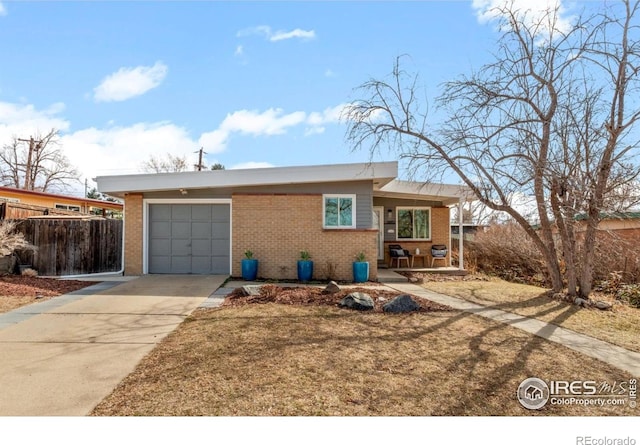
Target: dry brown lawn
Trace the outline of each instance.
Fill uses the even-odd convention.
[[[534,376],[547,380],[580,379],[619,382],[632,378],[629,374],[555,344],[508,326],[458,311],[440,311],[398,315],[357,312],[330,306],[265,303],[196,311],[143,360],[135,370],[91,414],[99,416],[461,416],[566,416],[637,415],[637,411],[628,407],[546,406],[539,411],[525,410],[516,400],[516,389],[523,379]]]
[[[476,303],[541,320],[621,346],[630,350],[640,352],[640,309],[616,302],[609,297],[601,294],[595,294],[592,298],[614,303],[612,311],[602,311],[595,309],[584,309],[572,304],[550,298],[544,294],[546,290],[535,286],[511,283],[497,278],[491,278],[487,281],[473,280],[424,281],[423,288],[444,294],[459,297]]]

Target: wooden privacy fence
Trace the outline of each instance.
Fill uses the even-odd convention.
[[[46,219],[16,220],[16,229],[24,234],[27,241],[37,247],[36,252],[23,252],[19,255],[21,265],[30,264],[33,269],[37,270],[39,275],[54,276],[111,272],[120,271],[122,264],[122,240],[123,220],[109,219],[79,220]]]

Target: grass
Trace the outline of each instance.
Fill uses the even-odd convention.
[[[459,297],[480,304],[548,322],[640,353],[640,310],[623,304],[618,304],[609,297],[597,295],[593,298],[615,303],[612,311],[602,311],[595,309],[584,309],[572,304],[552,299],[544,295],[545,290],[535,286],[511,283],[497,278],[492,278],[488,281],[469,280],[443,281],[427,281],[422,285],[427,289],[444,294]]]
[[[615,368],[514,328],[459,311],[449,311],[395,315],[356,312],[328,306],[300,306],[269,303],[196,311],[142,361],[139,365],[91,414],[105,416],[381,416],[485,416],[489,415],[528,416],[636,415],[637,411],[628,407],[546,406],[539,411],[525,410],[516,399],[516,389],[523,379],[534,376],[545,379],[566,380],[586,379],[611,382],[629,380],[632,376]]]

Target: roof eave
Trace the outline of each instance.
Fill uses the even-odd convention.
[[[161,191],[189,189],[226,188],[312,183],[356,181],[363,180],[373,180],[376,187],[382,187],[395,179],[398,172],[397,162],[381,162],[375,163],[341,164],[293,167],[279,167],[251,169],[148,174],[132,175],[106,176],[97,177],[98,191],[121,197],[126,193]]]

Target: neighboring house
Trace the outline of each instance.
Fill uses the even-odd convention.
[[[106,216],[108,214],[121,213],[123,209],[123,204],[119,203],[86,198],[74,197],[56,194],[0,186],[0,219],[22,219],[30,216],[45,215],[61,215],[90,214]]]
[[[463,223],[462,228],[464,236],[464,241],[472,241],[475,235],[478,231],[483,232],[489,227],[488,225],[469,223]],[[453,239],[458,239],[460,231],[460,224],[452,222],[451,225],[451,235]]]
[[[296,264],[301,250],[308,250],[314,262],[314,278],[352,280],[352,262],[358,252],[364,252],[370,264],[370,279],[376,279],[378,261],[388,260],[387,244],[400,244],[413,252],[417,247],[426,252],[432,244],[444,244],[450,247],[450,205],[458,205],[471,194],[464,187],[436,184],[421,184],[396,180],[398,169],[397,162],[385,162],[234,170],[107,176],[97,177],[98,191],[125,199],[125,275],[155,273],[241,275],[241,260],[246,250],[251,250],[259,261],[259,277],[290,279],[296,278]]]
[[[601,214],[601,219],[598,225],[598,231],[602,233],[606,232],[619,238],[634,241],[640,241],[640,212],[615,212],[611,213]],[[578,223],[577,231],[582,233],[586,228],[586,215],[580,214],[575,218]]]

